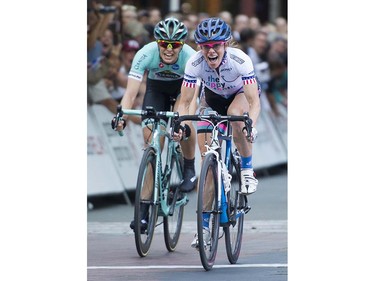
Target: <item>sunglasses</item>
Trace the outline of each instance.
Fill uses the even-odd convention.
[[[159,46],[168,49],[166,48],[170,48],[175,49],[180,47],[183,46],[184,43],[180,41],[176,41],[172,42],[163,40],[157,40],[157,42]]]
[[[200,44],[200,46],[203,50],[208,51],[212,48],[216,51],[220,49],[221,46],[225,44],[225,42],[223,41],[219,41],[221,42],[209,43]]]

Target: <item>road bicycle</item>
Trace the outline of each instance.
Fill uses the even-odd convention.
[[[143,116],[150,119],[152,125],[150,129],[151,137],[150,143],[144,150],[142,159],[140,164],[136,187],[134,209],[134,226],[135,242],[138,253],[140,257],[145,257],[149,252],[155,229],[158,225],[163,224],[164,239],[166,248],[170,252],[175,251],[180,235],[182,226],[184,211],[184,206],[189,202],[186,193],[181,193],[178,186],[183,181],[183,157],[181,148],[178,142],[173,141],[171,134],[166,128],[162,126],[162,117],[168,118],[168,124],[170,125],[174,119],[178,118],[178,113],[167,111],[157,111],[152,107],[148,107],[144,110],[123,109],[119,104],[117,111],[115,127],[121,119],[123,114]],[[163,139],[166,138],[166,155],[162,154]],[[162,217],[162,222],[158,223],[158,217]],[[148,227],[143,226],[145,221]]]
[[[202,154],[204,157],[201,168],[197,204],[197,224],[198,248],[202,265],[206,271],[212,269],[215,261],[218,245],[218,241],[225,233],[225,239],[226,251],[228,259],[231,264],[235,264],[238,260],[241,248],[243,231],[244,215],[250,211],[250,207],[246,196],[239,193],[241,184],[240,167],[241,159],[238,151],[232,143],[232,129],[231,122],[238,121],[244,122],[247,138],[250,138],[252,122],[247,112],[242,116],[229,115],[227,116],[222,116],[213,111],[205,115],[190,115],[180,116],[176,123],[176,127],[181,122],[185,120],[198,121],[206,121],[212,126],[211,139],[206,139],[206,152]],[[204,229],[204,221],[209,221],[209,229]],[[220,132],[220,124],[225,124],[226,129]],[[237,181],[231,181],[232,175],[236,177]],[[223,229],[223,234],[219,234],[221,226]]]

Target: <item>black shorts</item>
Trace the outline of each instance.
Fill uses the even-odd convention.
[[[234,99],[237,93],[235,93],[228,98],[225,98],[213,92],[207,88],[204,88],[205,100],[205,101],[208,105],[210,107],[221,115],[227,115],[227,111],[230,105]]]
[[[146,90],[142,106],[142,109],[146,109],[146,106],[151,106],[157,111],[170,111],[172,106],[174,105],[175,101],[180,93],[183,79],[172,81],[163,81],[157,80],[147,79]],[[162,118],[167,122],[167,118]],[[142,121],[146,118],[142,117]]]

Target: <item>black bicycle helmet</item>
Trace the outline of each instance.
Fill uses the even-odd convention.
[[[194,34],[195,41],[197,44],[201,44],[210,41],[227,41],[231,39],[232,38],[231,29],[229,25],[223,20],[219,18],[209,18],[204,20],[198,25]]]
[[[177,19],[172,17],[161,21],[157,24],[156,25],[154,29],[154,36],[156,40],[181,41],[185,41],[186,38],[188,34],[188,31],[185,25]]]

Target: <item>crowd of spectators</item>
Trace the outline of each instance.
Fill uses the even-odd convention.
[[[121,0],[109,0],[105,2],[88,0],[87,21],[87,64],[88,104],[101,104],[107,107],[111,112],[116,113],[116,108],[126,91],[127,81],[127,75],[136,52],[146,44],[154,40],[153,33],[154,26],[162,19],[173,16],[184,22],[189,31],[189,35],[186,43],[197,50],[194,40],[194,31],[199,22],[211,15],[204,13],[198,13],[192,10],[191,5],[187,3],[182,4],[180,12],[174,12],[164,16],[158,7],[151,7],[143,9],[127,4]],[[258,17],[250,17],[244,14],[233,15],[228,11],[222,11],[216,15],[226,21],[232,28],[235,45],[249,55],[253,62],[255,71],[262,88],[262,93],[267,96],[275,116],[279,116],[278,104],[287,107],[287,20],[280,16],[271,22],[261,23]],[[137,101],[135,107],[140,108],[145,90],[145,84],[143,84],[138,94]]]

